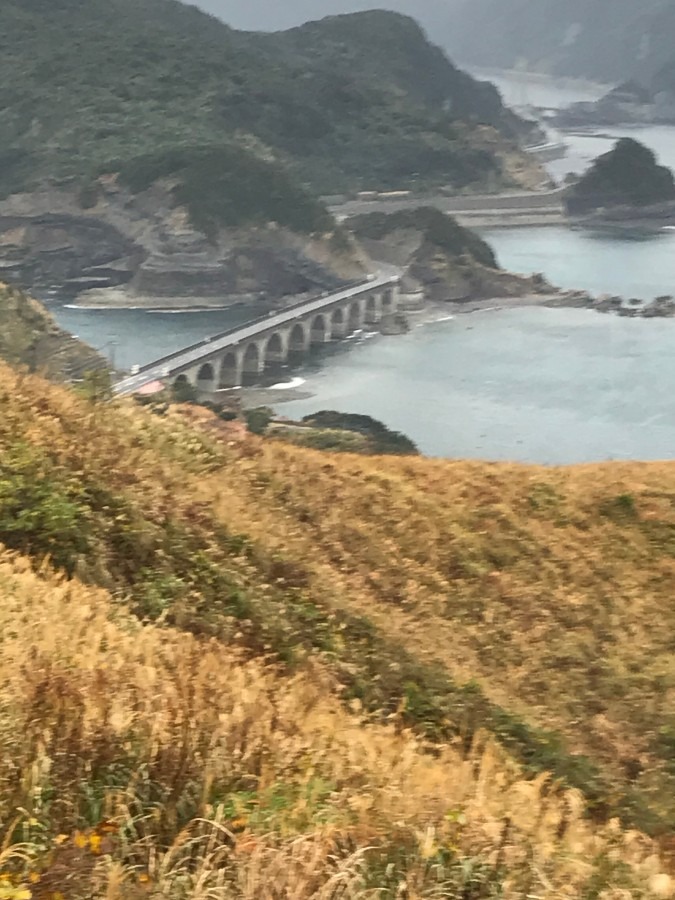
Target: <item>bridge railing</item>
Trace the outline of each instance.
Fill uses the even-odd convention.
[[[239,324],[232,328],[200,340],[192,344],[138,367],[137,374],[141,374],[171,361],[191,351],[206,347],[215,342],[249,327],[266,322],[270,317],[270,313]],[[331,294],[344,292],[363,286],[365,291],[371,283],[367,282],[349,282],[338,291],[324,293],[310,299],[306,299],[290,305],[278,311],[279,315],[307,305]]]

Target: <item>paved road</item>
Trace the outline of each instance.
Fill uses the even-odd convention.
[[[340,219],[372,212],[393,212],[425,206],[432,206],[450,214],[458,214],[482,211],[493,215],[527,211],[553,210],[562,212],[563,208],[562,198],[563,189],[557,189],[550,191],[534,192],[514,192],[490,195],[473,195],[446,197],[441,195],[393,200],[354,200],[331,207],[331,212]]]
[[[115,393],[120,396],[133,393],[148,383],[163,378],[189,368],[193,365],[239,344],[271,329],[285,325],[306,314],[319,311],[336,303],[359,295],[369,290],[376,290],[390,285],[398,281],[398,276],[387,272],[352,287],[312,300],[305,302],[207,339],[175,353],[170,354],[141,368],[138,374],[130,376],[118,382],[114,387]]]

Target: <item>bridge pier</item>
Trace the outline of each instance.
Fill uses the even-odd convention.
[[[383,311],[383,299],[381,294],[377,293],[374,293],[367,296],[364,313],[364,324],[375,325],[382,319]]]
[[[288,358],[290,332],[288,329],[276,332],[267,340],[264,350],[264,363],[265,369],[278,367],[286,363]]]
[[[331,338],[331,330],[328,318],[324,314],[320,314],[311,321],[310,330],[310,346],[323,344],[329,342]]]
[[[331,339],[336,340],[341,339],[347,336],[348,318],[348,314],[342,306],[333,311],[330,317],[330,325]]]
[[[227,353],[222,359],[220,366],[219,389],[226,389],[239,387],[242,383],[243,367],[242,369],[243,357],[241,350],[234,350]]]
[[[264,372],[265,368],[265,341],[256,341],[248,344],[245,349],[241,352],[241,385],[254,384]]]
[[[365,307],[366,301],[360,298],[358,298],[351,301],[348,307],[347,334],[351,334],[362,329],[365,322]]]

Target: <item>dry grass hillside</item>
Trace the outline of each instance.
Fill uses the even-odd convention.
[[[94,350],[60,328],[44,306],[17,288],[0,281],[0,358],[16,365],[23,365],[55,381],[71,381],[82,377],[85,373],[108,368],[105,359]]]
[[[0,899],[5,900],[135,900],[420,898],[577,898],[609,900],[673,897],[673,614],[675,464],[554,469],[326,454],[253,437],[235,441],[188,420],[178,407],[159,416],[126,402],[111,407],[2,366],[0,396],[0,828]]]

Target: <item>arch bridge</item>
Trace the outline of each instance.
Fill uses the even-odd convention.
[[[381,276],[342,290],[300,303],[202,341],[143,366],[115,385],[115,393],[121,396],[132,394],[150,382],[158,380],[168,383],[187,382],[203,394],[258,383],[265,373],[271,374],[289,363],[300,363],[313,347],[343,338],[369,325],[376,325],[385,315],[397,312],[399,299],[399,277]]]

